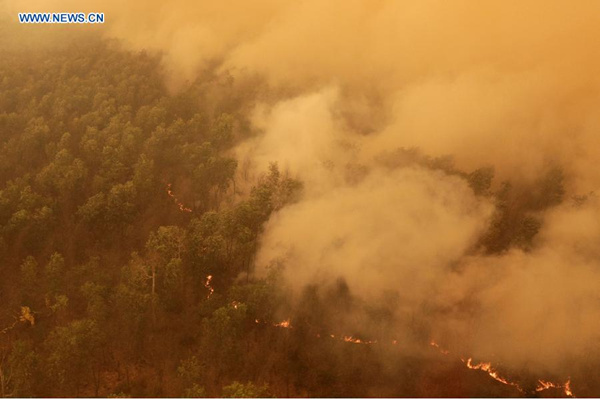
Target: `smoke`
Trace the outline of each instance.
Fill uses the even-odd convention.
[[[391,172],[376,170],[356,185],[339,187],[309,198],[280,212],[269,223],[258,263],[263,264],[275,254],[284,258],[284,275],[299,286],[344,278],[352,291],[364,298],[381,299],[382,291],[398,290],[409,304],[419,303],[449,266],[461,258],[475,242],[486,226],[485,222],[491,213],[491,205],[474,197],[466,183],[457,178],[419,168],[409,168]]]
[[[504,363],[546,372],[568,371],[568,366],[581,360],[599,355],[597,344],[600,334],[598,314],[600,294],[597,289],[600,276],[600,267],[598,242],[600,238],[599,211],[598,202],[595,198],[589,203],[579,206],[565,205],[553,210],[546,216],[545,227],[540,235],[535,249],[527,253],[520,250],[513,250],[503,256],[493,257],[465,257],[459,272],[451,273],[433,300],[453,310],[446,319],[436,325],[441,336],[450,325],[462,336],[462,346],[483,358],[494,359]],[[458,304],[467,300],[478,305],[469,317],[460,311]]]
[[[8,18],[21,11],[101,11],[106,13],[106,23],[100,27],[80,26],[79,30],[97,29],[110,37],[116,37],[134,49],[145,48],[162,52],[173,83],[178,84],[215,65],[237,76],[260,73],[274,88],[285,88],[296,95],[318,92],[326,87],[339,87],[340,99],[335,111],[345,118],[349,130],[376,133],[378,137],[368,144],[372,154],[384,148],[417,146],[432,155],[453,154],[459,167],[475,168],[483,162],[495,164],[500,177],[521,173],[530,179],[543,168],[549,160],[559,160],[573,176],[570,182],[576,190],[594,190],[600,175],[592,166],[599,155],[597,129],[600,120],[595,106],[600,86],[599,27],[600,3],[589,0],[568,7],[561,1],[496,1],[473,5],[471,1],[446,2],[439,0],[413,1],[317,1],[287,2],[263,0],[250,3],[238,0],[216,3],[179,0],[167,3],[152,0],[148,2],[92,1],[83,3],[72,0],[7,1]],[[42,27],[25,25],[19,27],[22,35]]]
[[[414,146],[430,157],[452,156],[457,169],[469,172],[481,166],[493,166],[496,172],[493,189],[504,179],[531,185],[552,165],[564,170],[567,197],[597,190],[600,182],[600,112],[597,107],[600,90],[600,2],[583,0],[573,4],[556,1],[448,1],[345,0],[188,2],[81,2],[77,1],[9,1],[9,11],[105,11],[104,33],[134,48],[161,51],[175,86],[213,67],[237,77],[262,75],[273,94],[254,108],[253,125],[262,133],[235,148],[239,158],[251,160],[256,171],[275,161],[307,184],[302,201],[281,210],[268,224],[256,262],[259,274],[277,259],[285,261],[284,278],[296,292],[309,284],[327,284],[341,277],[357,297],[376,301],[380,292],[397,291],[402,299],[402,308],[417,312],[425,305],[440,312],[421,315],[433,334],[458,351],[521,366],[556,372],[575,357],[598,351],[598,313],[600,206],[593,198],[577,206],[569,202],[537,213],[543,224],[530,250],[514,249],[490,256],[477,251],[477,244],[493,220],[493,200],[475,194],[463,175],[413,162],[390,170],[380,163],[381,153]]]
[[[238,156],[254,159],[262,169],[274,159],[308,183],[302,201],[284,208],[269,221],[256,262],[259,274],[278,264],[285,265],[282,273],[291,290],[298,294],[305,287],[313,285],[327,287],[343,281],[354,295],[370,303],[383,302],[390,292],[397,293],[399,300],[395,314],[399,326],[406,326],[416,316],[436,340],[454,352],[544,374],[567,376],[576,360],[598,351],[600,298],[597,288],[600,277],[600,206],[594,195],[579,201],[567,200],[561,205],[543,212],[543,225],[530,251],[514,248],[503,254],[487,255],[477,251],[478,242],[492,223],[494,206],[490,198],[476,195],[464,176],[443,168],[433,168],[413,159],[398,160],[398,166],[390,168],[369,153],[383,136],[377,134],[365,136],[343,130],[348,127],[336,112],[340,100],[338,90],[326,89],[319,92],[283,101],[265,111],[260,108],[253,122],[264,132],[259,137],[238,147]],[[514,181],[530,180],[537,175],[526,176],[515,171]],[[411,341],[410,335],[398,330],[397,335]]]

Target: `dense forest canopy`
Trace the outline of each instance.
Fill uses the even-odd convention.
[[[266,280],[236,284],[236,276],[249,270],[259,234],[270,214],[297,196],[302,184],[280,172],[275,164],[244,193],[234,191],[237,162],[226,151],[248,132],[241,101],[228,96],[227,103],[215,104],[215,97],[206,97],[206,88],[217,87],[222,93],[229,90],[226,77],[200,81],[177,95],[168,95],[157,57],[114,50],[97,40],[74,43],[67,49],[39,54],[35,63],[30,54],[5,52],[1,62],[1,182],[2,320],[6,326],[2,338],[3,395],[81,395],[118,393],[122,390],[135,395],[183,394],[179,387],[144,386],[152,376],[139,377],[138,373],[158,372],[167,379],[178,377],[193,382],[184,389],[199,389],[200,376],[185,370],[198,344],[216,351],[214,360],[227,370],[243,348],[237,342],[248,321],[258,317],[271,320],[276,294]],[[229,309],[230,300],[244,301],[235,315]],[[231,385],[232,392],[255,388]],[[204,354],[200,366],[211,369]],[[224,371],[213,369],[214,379]],[[207,289],[209,275],[214,288]],[[211,319],[220,325],[213,331]],[[120,387],[126,377],[128,389]]]
[[[556,84],[562,96],[543,112],[527,92],[523,113],[504,117],[482,112],[494,127],[517,126],[507,137],[525,136],[514,148],[500,139],[486,144],[471,132],[487,129],[480,121],[469,96],[520,95],[508,81],[480,70],[466,77],[435,74],[426,84],[410,63],[397,67],[421,85],[379,67],[352,73],[318,52],[294,65],[295,56],[281,52],[282,64],[265,65],[252,52],[272,48],[269,35],[230,56],[224,54],[237,36],[223,28],[224,46],[206,45],[208,56],[181,63],[174,49],[187,43],[138,43],[120,32],[109,38],[93,30],[35,28],[27,39],[19,28],[0,20],[0,338],[0,396],[181,396],[185,397],[394,396],[588,396],[600,393],[598,331],[600,203],[595,192],[594,151],[588,99],[572,101],[572,91]],[[563,135],[523,134],[522,127],[543,132],[548,119],[574,131],[576,157],[566,157]],[[286,12],[265,30],[287,37],[277,23],[295,19]],[[369,75],[389,73],[390,87]],[[586,115],[585,128],[570,120]],[[539,121],[526,119],[537,112],[545,114]],[[448,69],[459,68],[463,59],[456,58]],[[514,161],[529,150],[532,159]],[[567,116],[550,112],[564,106]],[[537,94],[537,81],[525,86]]]

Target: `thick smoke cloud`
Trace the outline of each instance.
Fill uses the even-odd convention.
[[[397,171],[374,171],[356,185],[341,187],[305,200],[284,210],[272,219],[265,235],[261,257],[268,259],[274,254],[282,254],[286,267],[283,274],[301,286],[321,281],[334,281],[340,277],[345,278],[351,290],[364,298],[381,299],[381,291],[398,290],[405,299],[413,304],[424,301],[423,294],[431,289],[440,274],[462,257],[475,242],[486,226],[485,222],[492,209],[491,205],[475,199],[466,183],[454,177],[417,168],[408,168]]]
[[[495,358],[504,363],[545,372],[568,371],[568,366],[577,363],[580,359],[598,356],[597,344],[600,335],[598,283],[600,279],[600,263],[598,241],[600,237],[600,215],[597,198],[582,206],[564,205],[547,214],[545,227],[538,239],[537,248],[528,253],[516,249],[500,257],[466,257],[459,273],[451,273],[434,300],[450,308],[458,309],[457,304],[468,299],[478,305],[475,315],[471,317],[455,312],[442,323],[438,323],[439,333],[443,335],[447,324],[462,330],[463,342],[470,350],[483,358]]]
[[[459,169],[469,171],[488,164],[496,169],[495,189],[502,179],[530,183],[549,167],[559,165],[565,172],[567,197],[597,190],[600,183],[600,112],[597,106],[600,92],[600,1],[579,1],[572,4],[556,1],[370,1],[346,0],[193,2],[180,0],[171,2],[97,2],[53,1],[9,2],[10,11],[104,11],[108,17],[103,32],[135,48],[162,51],[174,85],[214,67],[236,76],[259,75],[265,79],[274,94],[255,108],[253,123],[263,133],[236,148],[239,158],[251,160],[258,171],[274,160],[306,183],[302,201],[280,211],[268,224],[256,263],[259,273],[276,259],[285,259],[284,277],[297,291],[307,284],[344,278],[355,295],[375,301],[379,291],[396,290],[404,297],[404,306],[418,309],[426,303],[444,316],[424,315],[434,336],[459,352],[500,360],[511,365],[558,373],[576,356],[598,352],[600,205],[593,198],[577,206],[569,201],[540,215],[544,223],[531,251],[516,249],[494,256],[479,254],[473,249],[493,217],[492,201],[475,195],[463,177],[413,165],[389,171],[377,163],[381,153],[401,147],[416,147],[432,157],[451,155]]]

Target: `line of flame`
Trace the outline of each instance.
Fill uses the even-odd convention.
[[[357,344],[364,344],[366,345],[375,344],[378,342],[377,340],[373,341],[367,340],[369,341],[360,340],[362,339],[355,338],[351,336],[343,336],[343,341]]]
[[[177,199],[173,192],[171,188],[172,184],[168,182],[167,187],[167,193],[174,201],[178,206],[180,210],[180,211],[187,212],[192,212],[192,209],[185,207],[185,205]]]
[[[567,397],[575,397],[572,391],[570,385],[571,383],[570,376],[564,384],[560,384],[548,381],[542,380],[538,380],[538,385],[536,388],[536,392],[540,392],[551,388],[562,389]]]
[[[273,325],[276,327],[285,328],[292,328],[290,319],[287,319]]]
[[[497,371],[492,366],[490,362],[484,363],[486,362],[479,363],[475,365],[472,362],[472,358],[468,358],[466,361],[461,358],[461,360],[469,369],[486,371],[485,372],[493,379],[506,385],[512,386],[523,393],[524,391],[518,383],[510,381],[505,378],[500,376]],[[570,378],[563,384],[542,380],[538,380],[538,385],[535,390],[537,392],[552,388],[563,389],[566,396],[575,398],[576,397],[571,389],[571,381]],[[441,353],[447,356],[450,352],[444,349],[432,339],[429,345],[435,348]]]
[[[439,346],[435,341],[431,340],[429,345],[439,350],[442,354],[447,355],[449,354],[449,351],[444,349]]]
[[[497,381],[502,383],[506,385],[512,386],[521,392],[524,392],[520,385],[515,382],[510,381],[500,376],[497,371],[493,368],[489,362],[485,362],[479,363],[475,365],[472,362],[472,358],[468,358],[466,362],[462,359],[461,359],[466,365],[469,369],[480,370],[485,371],[489,376]]]
[[[338,339],[344,342],[367,345],[379,343],[377,340],[373,341],[369,340],[362,340],[358,338],[354,338],[353,336],[344,335],[337,338]],[[280,322],[271,324],[275,327],[291,329],[292,327],[290,319],[286,319]],[[329,338],[336,339],[336,334],[329,334]],[[232,302],[232,306],[237,309],[237,302]],[[256,324],[260,324],[262,322],[258,319],[254,319]],[[316,338],[321,338],[321,334],[315,334]],[[398,341],[394,340],[392,344],[396,345]]]
[[[211,285],[211,281],[213,277],[212,275],[207,275],[204,285],[209,291],[208,296],[207,294],[207,299],[209,299],[214,292],[214,288]]]

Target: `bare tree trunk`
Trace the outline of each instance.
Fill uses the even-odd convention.
[[[99,376],[99,371],[97,371],[95,367],[92,367],[92,372],[94,383],[95,393],[95,397],[98,397],[99,395],[99,387],[100,383]]]
[[[9,394],[7,391],[10,383],[11,377],[6,375],[5,373],[5,369],[3,365],[5,357],[3,356],[2,362],[0,364],[0,397],[4,398],[7,397],[12,396],[12,393]]]
[[[246,284],[250,283],[249,282],[250,266],[250,261],[248,258],[246,261]]]
[[[156,289],[156,267],[153,263],[152,268],[152,287],[151,298],[152,314],[153,324],[156,325],[156,311],[155,307],[156,303],[155,293]]]
[[[5,381],[4,372],[2,367],[0,367],[0,393],[2,398],[6,397],[5,390],[6,392]]]
[[[152,265],[152,296],[153,298],[155,294],[156,280],[156,269],[155,265]]]

